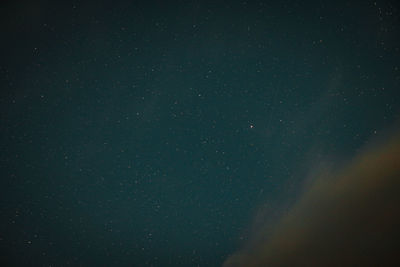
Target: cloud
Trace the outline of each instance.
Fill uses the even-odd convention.
[[[348,163],[346,167],[336,173],[317,178],[301,196],[295,205],[279,221],[272,230],[262,232],[244,248],[227,259],[224,263],[224,267],[244,266],[248,267],[263,266],[374,266],[395,265],[400,266],[400,257],[398,257],[398,243],[400,239],[400,135],[396,135],[386,142],[365,150]]]

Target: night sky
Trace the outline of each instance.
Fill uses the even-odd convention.
[[[160,1],[110,1],[103,3],[84,1],[3,1],[0,5],[0,206],[0,261],[11,266],[220,266],[230,257],[254,237],[254,229],[283,215],[295,203],[310,177],[322,169],[336,169],[392,130],[400,119],[400,6],[394,1]]]

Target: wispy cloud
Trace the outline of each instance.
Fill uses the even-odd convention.
[[[400,264],[400,259],[398,255],[398,242],[400,235],[400,135],[396,134],[385,142],[363,151],[348,163],[346,167],[314,180],[311,185],[301,196],[295,205],[279,221],[273,229],[267,232],[261,232],[256,239],[240,251],[228,258],[224,264],[225,267],[244,266],[248,267],[255,266],[381,266],[395,263]]]

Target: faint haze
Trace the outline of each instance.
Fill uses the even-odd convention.
[[[400,264],[397,242],[400,238],[400,214],[399,210],[400,196],[400,135],[396,134],[380,144],[367,148],[353,159],[349,161],[345,167],[316,178],[286,215],[282,217],[274,227],[267,226],[258,228],[258,232],[245,248],[228,258],[225,263],[224,267],[245,266],[375,266],[389,265],[394,266]]]

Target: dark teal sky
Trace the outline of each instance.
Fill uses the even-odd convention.
[[[0,70],[0,169],[1,173],[0,238],[1,260],[12,265],[65,266],[220,266],[227,256],[240,248],[248,237],[256,210],[265,203],[278,203],[273,213],[280,213],[294,200],[311,168],[325,164],[340,164],[368,144],[370,140],[391,128],[398,119],[400,103],[399,85],[400,79],[399,7],[396,1],[332,1],[218,2],[189,1],[149,3],[111,1],[106,4],[83,1],[60,3],[49,1],[17,1],[11,4],[1,3],[0,22],[2,31]]]

